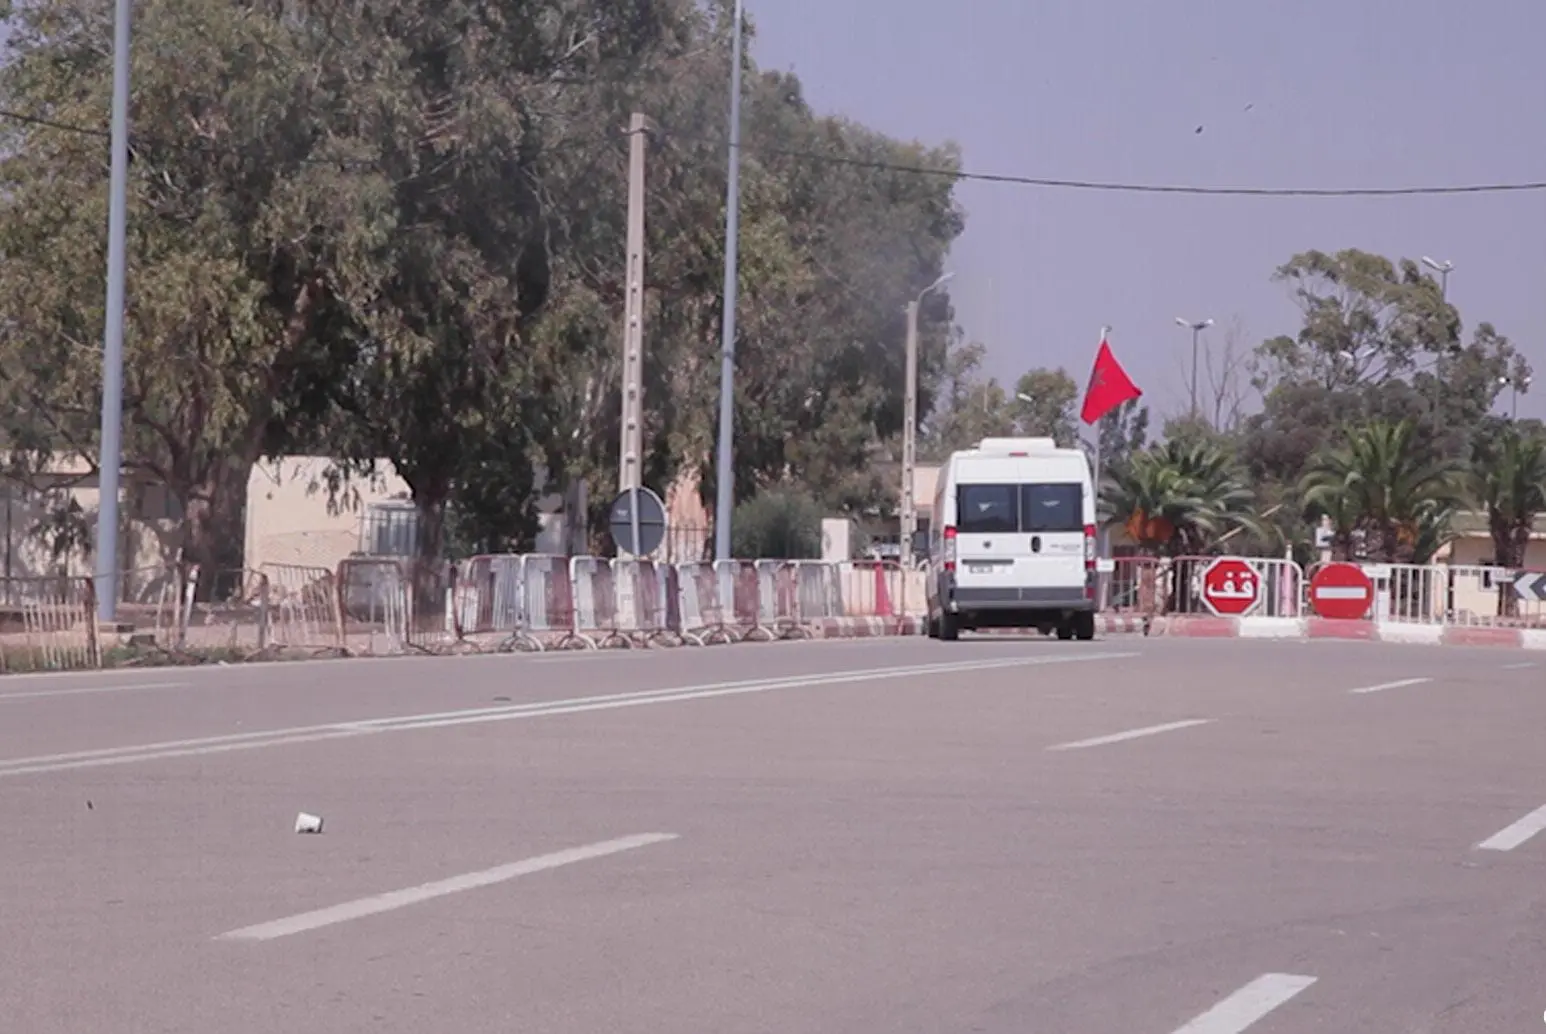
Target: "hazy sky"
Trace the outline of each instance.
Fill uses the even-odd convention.
[[[968,170],[1055,178],[1218,186],[1381,187],[1546,180],[1546,0],[994,0],[747,0],[759,33],[753,54],[762,67],[795,71],[817,111],[845,114],[895,136],[961,144]],[[1243,347],[1297,328],[1297,312],[1269,274],[1298,250],[1351,248],[1455,263],[1448,288],[1468,327],[1490,320],[1530,358],[1538,390],[1519,400],[1519,415],[1546,417],[1546,192],[1381,199],[1262,199],[1114,194],[977,183],[959,188],[969,226],[953,257],[953,296],[963,329],[990,348],[990,373],[1009,379],[1030,366],[1063,365],[1083,385],[1102,323],[1113,325],[1112,346],[1159,412],[1184,409],[1191,335],[1174,324],[1175,316],[1241,323]]]

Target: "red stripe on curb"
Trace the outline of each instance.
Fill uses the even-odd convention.
[[[1443,631],[1441,641],[1445,645],[1523,648],[1523,636],[1519,629],[1454,626],[1446,626]]]
[[[1307,637],[1313,639],[1329,639],[1363,641],[1378,641],[1380,638],[1377,625],[1373,621],[1340,619],[1317,617],[1308,617],[1306,625]]]

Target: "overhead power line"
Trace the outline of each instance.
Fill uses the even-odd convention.
[[[740,146],[743,151],[793,158],[834,165],[960,180],[1048,188],[1124,193],[1262,197],[1379,197],[1514,193],[1546,190],[1546,180],[1471,184],[1333,188],[1221,187],[1174,184],[1161,184],[1057,178],[960,170],[854,157],[826,152],[750,143],[743,140]],[[688,137],[723,145],[723,141],[688,133],[674,132],[675,136]]]
[[[1115,193],[1208,196],[1334,198],[1470,195],[1537,192],[1546,191],[1546,180],[1440,185],[1318,188],[1302,187],[1238,187],[1145,183],[1042,177],[1016,174],[981,172],[860,158],[828,152],[767,145],[743,141],[739,146],[743,152],[764,154],[833,165],[965,181],[1059,189]],[[107,130],[65,123],[0,108],[0,118],[60,131],[107,138]],[[726,142],[704,136],[672,130],[667,135],[721,144]]]

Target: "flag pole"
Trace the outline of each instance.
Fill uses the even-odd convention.
[[[1093,480],[1095,499],[1096,541],[1097,564],[1107,556],[1107,530],[1101,516],[1102,447],[1101,420],[1097,420],[1094,425],[1095,436],[1094,443]],[[1097,588],[1097,610],[1104,610],[1106,583],[1097,570],[1096,584]],[[1103,324],[1100,334],[1100,343],[1106,343],[1111,327]]]

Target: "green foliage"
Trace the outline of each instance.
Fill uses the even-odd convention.
[[[1527,435],[1511,427],[1496,441],[1478,449],[1469,473],[1469,486],[1473,502],[1487,514],[1489,530],[1494,542],[1495,562],[1501,566],[1516,568],[1524,566],[1525,556],[1536,518],[1546,513],[1546,434]]]
[[[1171,441],[1137,453],[1102,479],[1103,511],[1121,525],[1146,553],[1170,555],[1203,555],[1219,551],[1226,538],[1246,534],[1247,541],[1234,547],[1250,546],[1250,539],[1271,542],[1273,531],[1253,513],[1254,495],[1230,454],[1213,442],[1203,441]]]
[[[1345,445],[1321,454],[1305,474],[1299,493],[1311,516],[1329,515],[1344,553],[1357,537],[1362,537],[1363,551],[1373,560],[1424,563],[1447,541],[1449,518],[1465,502],[1464,467],[1457,462],[1438,458],[1416,447],[1414,424],[1378,421],[1352,430]]]
[[[721,125],[729,41],[724,7],[685,0],[563,0],[499,7],[465,1],[230,5],[219,0],[146,0],[136,5],[125,424],[126,463],[167,483],[189,513],[190,552],[203,561],[237,541],[248,468],[259,456],[310,450],[334,456],[346,478],[388,459],[414,490],[423,554],[438,554],[450,534],[461,548],[504,548],[530,539],[536,465],[561,485],[583,478],[597,497],[609,491],[617,466],[628,139],[621,131],[634,110],[648,114],[645,416],[646,480],[663,491],[679,472],[708,466],[715,435],[725,182],[723,141],[702,127]],[[865,167],[874,161],[956,168],[955,148],[923,148],[808,109],[793,76],[748,68],[745,96],[735,470],[738,497],[792,477],[828,505],[858,512],[884,496],[874,449],[901,429],[903,304],[940,275],[945,254],[964,227],[951,176],[918,176]],[[96,452],[106,213],[102,137],[11,119],[0,152],[0,299],[10,322],[0,349],[0,426],[16,474],[52,451]],[[111,19],[99,4],[87,18],[65,0],[23,0],[13,6],[0,87],[7,109],[96,131],[110,98]],[[919,323],[925,414],[954,346],[950,297],[938,290],[925,299]],[[857,159],[851,166],[814,162],[797,155],[813,149]]]
[[[821,523],[824,513],[816,500],[808,494],[791,488],[771,488],[740,504],[733,515],[732,542],[734,555],[743,558],[792,559],[813,559],[821,556]]]

